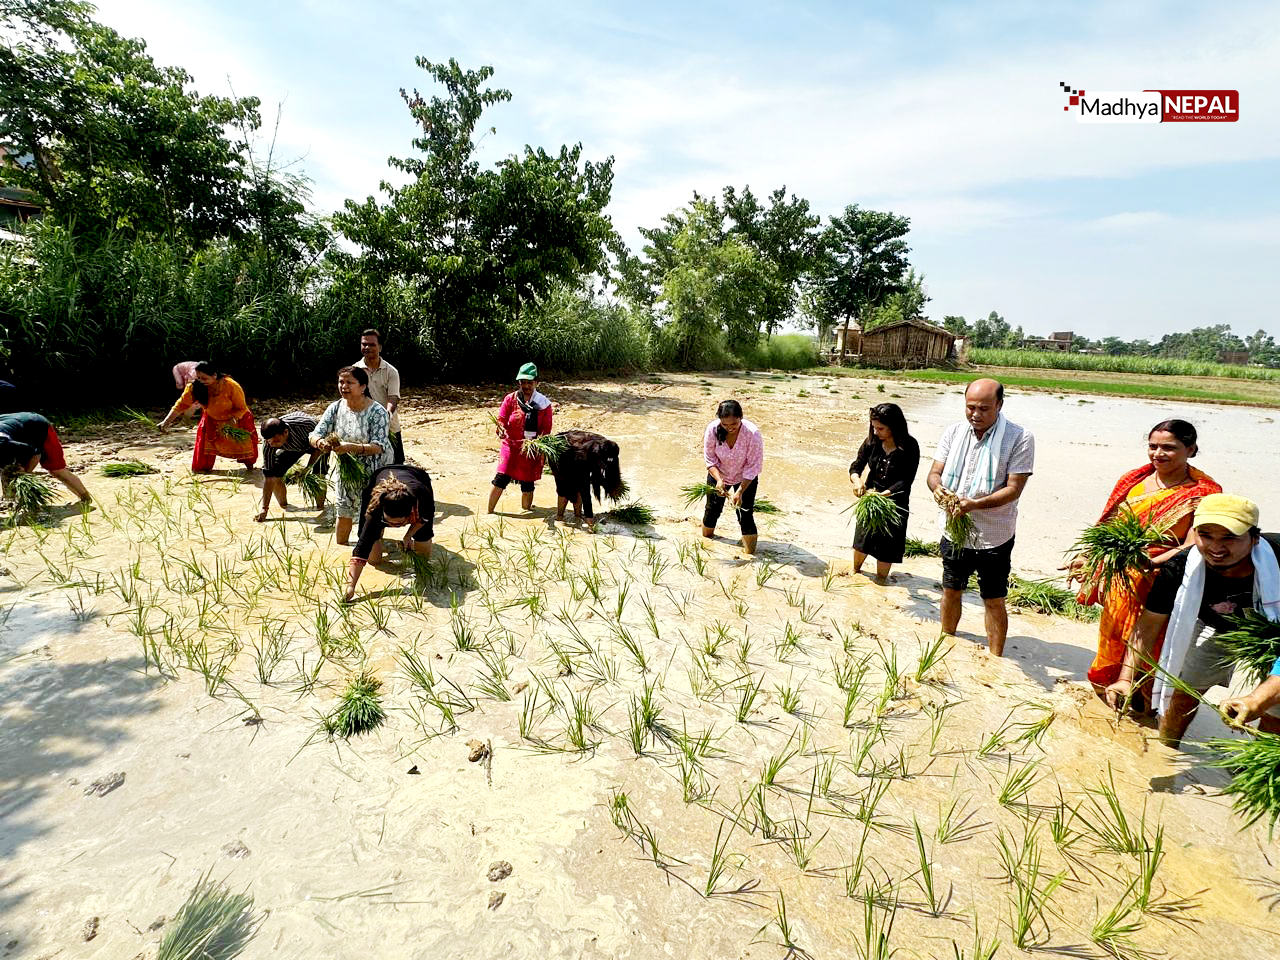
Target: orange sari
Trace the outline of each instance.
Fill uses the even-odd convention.
[[[1188,481],[1177,486],[1143,493],[1143,481],[1154,473],[1154,467],[1149,464],[1124,475],[1114,488],[1099,522],[1109,519],[1123,505],[1147,522],[1160,521],[1169,524],[1169,535],[1165,541],[1149,549],[1150,556],[1155,557],[1180,544],[1189,530],[1191,517],[1202,496],[1221,492],[1221,486],[1201,470],[1189,466]],[[1125,583],[1115,583],[1103,598],[1099,596],[1096,583],[1083,586],[1077,598],[1083,604],[1102,603],[1103,608],[1099,625],[1099,643],[1095,658],[1088,672],[1088,680],[1100,690],[1118,679],[1128,643],[1156,576],[1156,571],[1130,575]],[[1152,653],[1153,659],[1158,659],[1164,636],[1162,629]],[[1142,685],[1149,702],[1150,678]]]

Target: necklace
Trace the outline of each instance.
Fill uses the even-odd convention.
[[[1187,482],[1190,478],[1189,471],[1186,471],[1181,479],[1173,483],[1164,483],[1157,472],[1152,475],[1154,481],[1157,489],[1167,489],[1181,485]]]

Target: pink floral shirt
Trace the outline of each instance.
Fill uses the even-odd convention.
[[[704,438],[704,454],[707,468],[716,467],[725,483],[731,485],[750,482],[761,473],[764,459],[764,444],[762,435],[754,423],[744,418],[737,438],[732,448],[717,439],[718,419],[711,422],[707,427]]]

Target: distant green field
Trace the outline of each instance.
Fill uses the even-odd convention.
[[[984,367],[980,369],[957,371],[931,369],[917,370],[878,370],[866,368],[813,368],[806,372],[829,377],[836,376],[945,383],[966,383],[978,376],[995,376],[1008,386],[1019,386],[1059,393],[1091,394],[1240,404],[1275,407],[1280,406],[1280,378],[1265,381],[1251,380],[1202,379],[1190,381],[1172,377],[1144,378],[1140,375],[1098,371],[1095,375],[1065,370],[1057,376],[1049,369],[1039,372],[1006,367]]]
[[[1280,369],[1275,369],[1198,361],[1136,356],[1116,356],[1015,349],[971,348],[968,352],[968,359],[972,364],[1008,367],[1044,368],[1124,373],[1164,376],[1189,376],[1249,380],[1270,380],[1280,382]]]

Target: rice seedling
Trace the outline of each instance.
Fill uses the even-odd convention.
[[[576,752],[583,753],[594,751],[599,745],[599,739],[591,737],[591,732],[599,728],[598,720],[594,709],[590,703],[590,690],[584,691],[579,695],[570,688],[569,692],[570,702],[566,738]]]
[[[631,657],[637,668],[642,674],[647,672],[649,668],[648,659],[640,640],[636,637],[624,626],[620,623],[615,622],[611,627],[611,631],[616,639],[623,647]]]
[[[382,705],[380,693],[381,682],[367,670],[363,670],[348,682],[333,710],[322,717],[321,727],[329,737],[339,736],[344,739],[373,730],[384,722],[386,715]]]
[[[1149,848],[1146,836],[1146,804],[1137,822],[1131,822],[1120,801],[1115,789],[1113,772],[1108,764],[1108,777],[1106,781],[1099,781],[1099,787],[1087,790],[1085,799],[1075,808],[1075,820],[1097,841],[1099,848],[1118,853],[1136,855]]]
[[[1166,540],[1169,527],[1167,522],[1148,522],[1124,506],[1112,518],[1084,530],[1070,549],[1083,563],[1086,582],[1096,583],[1101,594],[1105,595],[1115,587],[1131,590],[1131,576],[1150,570],[1149,555],[1150,549]]]
[[[9,506],[11,523],[30,523],[35,520],[56,502],[57,495],[48,477],[42,474],[19,472],[6,475],[3,481],[3,495]]]
[[[784,512],[777,505],[767,498],[758,496],[755,500],[753,508],[754,512],[763,515],[780,515]]]
[[[1010,925],[1014,944],[1024,950],[1043,945],[1049,940],[1051,934],[1047,914],[1051,897],[1066,879],[1065,870],[1047,879],[1042,868],[1042,858],[1038,844],[1029,834],[1011,866],[1010,876],[1014,889],[1011,901]]]
[[[889,495],[879,491],[868,490],[855,501],[851,511],[858,530],[869,536],[877,536],[889,533],[902,518],[902,510]]]
[[[1041,714],[1037,719],[1014,724],[1009,728],[1009,732],[1016,730],[1021,731],[1007,743],[1011,744],[1026,744],[1041,747],[1041,742],[1056,718],[1056,713],[1051,705],[1043,703],[1032,703],[1027,705]]]
[[[1276,824],[1280,817],[1280,736],[1257,732],[1245,740],[1217,739],[1209,741],[1207,746],[1220,754],[1212,761],[1212,765],[1231,771],[1232,778],[1224,793],[1234,796],[1233,809],[1236,814],[1244,818],[1246,826],[1250,826],[1262,819],[1267,819],[1269,837],[1274,837]]]
[[[736,688],[739,695],[735,710],[735,718],[738,723],[747,723],[749,718],[754,711],[764,680],[763,676],[757,679],[752,674],[747,674]]]
[[[530,687],[524,694],[520,714],[518,720],[519,739],[541,746],[545,746],[545,741],[536,734],[537,725],[542,719],[537,708],[538,698],[538,687]]]
[[[956,705],[959,701],[947,701],[940,704],[936,703],[927,703],[922,706],[922,712],[930,718],[929,749],[931,754],[936,754],[938,742],[945,723],[946,712]]]
[[[761,776],[760,783],[762,787],[770,787],[775,785],[777,778],[789,761],[795,757],[800,751],[799,747],[791,748],[794,736],[787,741],[782,751],[769,757],[766,761]]]
[[[368,482],[369,472],[363,461],[355,455],[346,453],[335,453],[338,477],[343,487],[349,491],[362,491]]]
[[[246,442],[250,439],[251,435],[249,431],[231,424],[226,424],[221,427],[220,431],[225,437],[238,443],[242,443]]]
[[[973,927],[973,943],[971,952],[963,951],[956,942],[952,941],[954,960],[995,960],[1000,946],[1000,941],[994,938],[984,941],[982,937],[980,926],[975,916]]]
[[[1215,640],[1223,650],[1225,663],[1232,665],[1244,673],[1250,686],[1261,683],[1270,673],[1273,666],[1280,657],[1280,624],[1267,618],[1264,614],[1251,608],[1247,608],[1237,615],[1230,618],[1231,629],[1215,634]]]
[[[510,670],[505,657],[483,649],[480,653],[481,659],[485,666],[485,671],[476,683],[476,689],[496,701],[508,703],[511,699],[511,695],[506,686],[506,682],[510,677]]]
[[[297,463],[287,471],[284,478],[285,484],[297,486],[305,501],[312,506],[316,506],[326,498],[327,488],[327,480],[323,473],[314,468],[308,468],[305,464]]]
[[[681,752],[677,759],[677,767],[682,786],[682,801],[687,804],[700,802],[707,799],[710,795],[710,790],[700,760],[695,756],[685,752]]]
[[[754,942],[762,942],[760,938],[764,936],[771,927],[776,927],[780,938],[780,944],[788,951],[787,956],[809,957],[808,953],[795,944],[795,931],[788,917],[787,913],[784,893],[779,890],[777,905],[772,919],[757,931]]]
[[[953,797],[946,806],[939,802],[938,811],[938,824],[933,837],[940,843],[944,844],[969,840],[981,830],[984,824],[974,824],[970,822],[977,816],[977,811],[970,807],[968,795],[960,797]]]
[[[230,960],[242,953],[259,928],[262,918],[255,918],[253,910],[253,897],[247,893],[232,894],[223,883],[211,881],[210,870],[202,876],[168,925],[157,952],[157,960]]]
[[[922,646],[913,677],[918,683],[931,684],[939,682],[933,673],[943,662],[951,649],[946,634],[940,634],[935,640]]]
[[[568,448],[568,443],[565,438],[552,435],[544,435],[533,438],[526,438],[522,441],[521,448],[522,455],[531,458],[540,457],[553,467]]]
[[[824,569],[821,578],[821,587],[824,592],[829,592],[833,589],[834,583],[838,575],[838,571],[835,563],[829,562]]]
[[[918,884],[923,894],[931,915],[936,918],[944,913],[954,891],[949,887],[945,897],[935,883],[932,858],[926,848],[924,838],[918,820],[913,816],[912,820],[918,855],[919,868],[916,874]]]
[[[866,887],[859,897],[863,904],[863,928],[861,938],[852,941],[858,960],[892,960],[899,950],[891,946],[891,935],[899,903],[888,880],[883,884]],[[883,916],[876,911],[883,908]]]
[[[1011,807],[1018,805],[1025,805],[1027,796],[1030,791],[1041,779],[1038,775],[1039,767],[1039,761],[1034,761],[1021,766],[1015,770],[1010,759],[1008,766],[1007,776],[998,795],[998,801],[1002,806]]]
[[[775,686],[779,704],[785,713],[794,715],[799,714],[801,706],[800,697],[802,685],[793,686],[789,684]]]
[[[1116,960],[1146,960],[1154,955],[1139,948],[1132,938],[1145,925],[1134,897],[1134,884],[1130,884],[1107,914],[1099,917],[1090,928],[1089,939]]]
[[[704,897],[710,898],[717,893],[717,887],[728,871],[732,870],[736,872],[746,861],[742,855],[728,852],[728,845],[737,822],[735,818],[729,821],[721,820],[709,859],[707,879],[703,889]],[[728,833],[725,832],[726,821],[728,825]]]
[[[108,463],[101,466],[100,471],[103,476],[113,478],[124,478],[159,473],[157,469],[139,460],[134,459],[123,461]]]
[[[609,511],[609,516],[618,521],[629,525],[640,526],[650,525],[654,523],[657,515],[653,509],[643,502],[638,500],[634,500],[625,505],[612,507]]]
[[[801,636],[798,630],[789,620],[784,626],[783,635],[775,642],[775,657],[780,661],[785,661],[791,655],[801,649]]]
[[[919,557],[938,557],[941,553],[940,543],[933,541],[925,541],[912,537],[907,537],[904,546],[904,558]]]
[[[766,586],[770,579],[777,574],[777,566],[770,560],[766,558],[756,567],[756,572],[755,577],[757,585],[762,588]]]

